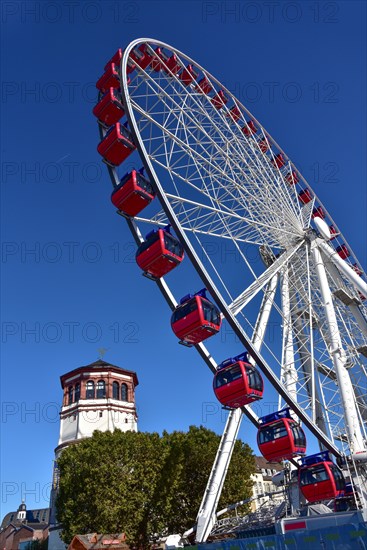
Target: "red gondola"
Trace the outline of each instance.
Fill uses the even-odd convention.
[[[314,207],[312,214],[312,218],[319,217],[323,219],[325,218],[325,213],[322,207],[320,206],[315,208]]]
[[[144,70],[150,65],[152,61],[152,57],[148,52],[147,45],[145,44],[141,44],[137,49],[133,49],[130,54],[130,58],[142,69]]]
[[[331,238],[330,236],[330,240],[333,240],[338,234],[338,233],[334,226],[332,225],[330,225],[329,227]]]
[[[198,72],[195,70],[191,64],[188,64],[186,68],[185,67],[181,73],[180,73],[179,77],[183,84],[187,86],[193,82],[198,76]]]
[[[147,179],[138,171],[132,170],[121,179],[120,184],[116,187],[111,196],[111,200],[114,205],[117,208],[127,216],[135,216],[140,212],[152,201],[155,196],[153,189],[148,179]]]
[[[231,408],[236,408],[241,407],[262,398],[263,394],[263,381],[261,376],[254,366],[249,363],[247,353],[243,353],[235,357],[228,359],[219,365],[215,374],[213,382],[214,393],[221,404]]]
[[[206,298],[205,288],[193,295],[187,295],[180,300],[180,303],[172,314],[171,321],[171,327],[176,336],[180,339],[180,343],[190,345],[194,345],[199,343],[219,332],[221,325],[221,320],[220,313],[216,306]]]
[[[208,80],[206,76],[204,76],[198,83],[196,87],[195,88],[199,93],[208,94],[212,91],[213,87],[212,86]]]
[[[333,499],[339,496],[345,491],[346,485],[342,472],[330,459],[328,451],[325,451],[302,459],[302,465],[299,470],[298,477],[300,490],[304,497],[311,503],[329,499]]]
[[[242,133],[243,131],[244,135],[249,136],[255,134],[257,131],[257,129],[253,120],[251,120],[242,128]]]
[[[241,117],[241,112],[237,105],[235,105],[229,110],[228,115],[228,116],[233,122],[237,122]]]
[[[107,63],[104,74],[99,78],[96,84],[97,89],[99,89],[102,93],[106,93],[110,88],[120,88],[120,80],[119,76],[118,67],[115,63]]]
[[[271,161],[271,162],[275,168],[281,169],[284,166],[286,161],[285,160],[282,153],[278,153]]]
[[[270,414],[259,419],[260,425],[257,436],[257,441],[260,452],[268,462],[279,462],[297,456],[306,454],[306,438],[303,429],[290,415],[289,408],[285,408],[280,411]]]
[[[264,137],[257,142],[259,147],[261,151],[261,152],[265,153],[269,148],[269,145],[268,140]]]
[[[163,70],[168,74],[170,75],[171,74],[175,75],[180,71],[181,67],[181,66],[178,62],[176,55],[174,53],[167,59],[166,64],[166,66],[163,66]]]
[[[156,47],[154,51],[155,51],[155,55],[152,58],[151,66],[152,68],[155,72],[159,72],[163,67],[162,60],[166,63],[168,59],[166,55],[160,47]]]
[[[308,188],[304,188],[299,194],[298,197],[301,203],[305,204],[309,203],[312,199],[312,195],[309,189]]]
[[[105,70],[107,70],[109,65],[112,63],[116,64],[117,68],[119,67],[124,53],[122,49],[120,47],[113,56],[105,66]],[[134,71],[136,67],[134,63],[129,58],[127,67],[126,71],[128,74]]]
[[[228,101],[228,97],[225,94],[223,90],[220,90],[211,100],[212,103],[214,107],[218,110],[222,108]]]
[[[299,179],[299,178],[298,174],[294,171],[287,173],[285,177],[286,182],[291,185],[294,184],[298,183]]]
[[[346,259],[350,256],[350,253],[346,245],[344,243],[336,248],[336,251],[341,258],[345,260]]]
[[[130,131],[123,125],[117,122],[107,133],[103,139],[99,144],[97,148],[98,152],[103,156],[105,161],[113,166],[118,166],[136,149]]]
[[[154,230],[146,235],[146,239],[139,247],[136,253],[136,261],[140,268],[144,271],[146,275],[152,278],[157,279],[167,274],[180,264],[184,257],[184,250],[179,240],[170,233],[170,226],[169,225],[162,229]]]
[[[117,122],[123,117],[125,113],[121,100],[119,93],[114,88],[110,88],[103,96],[94,108],[93,113],[100,121],[109,126],[113,125]]]

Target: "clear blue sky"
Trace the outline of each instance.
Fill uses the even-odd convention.
[[[110,184],[96,149],[98,141],[97,124],[91,112],[95,97],[94,84],[113,52],[138,37],[151,37],[163,41],[190,55],[220,80],[248,107],[299,167],[346,236],[362,265],[366,270],[366,4],[362,2],[247,2],[197,1],[181,2],[105,1],[5,2],[1,3],[2,29],[2,243],[2,398],[1,515],[16,508],[24,496],[29,507],[47,507],[54,449],[59,437],[58,410],[61,401],[60,374],[97,360],[99,347],[107,348],[106,361],[137,371],[140,382],[137,392],[140,431],[185,430],[192,424],[202,424],[220,433],[225,421],[211,390],[211,376],[194,351],[178,346],[169,326],[169,310],[155,286],[142,277],[133,260],[135,250],[128,228],[109,202]],[[218,358],[230,357],[236,344],[232,334],[217,336],[211,347]],[[245,421],[240,436],[256,450],[255,430]],[[269,392],[257,413],[268,413],[276,397]],[[225,258],[218,256],[225,269]]]

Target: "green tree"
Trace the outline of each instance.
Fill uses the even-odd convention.
[[[181,532],[193,525],[220,440],[219,436],[206,428],[191,427],[187,433],[182,432],[164,433],[162,437],[155,433],[115,432],[94,432],[93,436],[64,450],[58,462],[60,470],[60,486],[56,504],[58,517],[63,526],[63,540],[68,543],[75,534],[94,532],[103,533],[125,532],[129,543],[142,548],[146,547],[154,534]],[[254,459],[248,445],[237,441],[219,507],[244,499],[251,494],[250,474],[255,470]]]
[[[160,526],[154,524],[154,517],[151,513],[154,500],[155,488],[161,475],[164,446],[158,434],[123,432],[117,430],[113,432],[94,432],[93,436],[67,448],[62,454],[58,462],[60,470],[60,486],[56,503],[58,520],[63,524],[63,540],[69,543],[74,535],[93,532],[104,533],[125,532],[129,541],[144,547],[150,533],[156,531]]]
[[[172,462],[170,470],[174,472],[170,488],[170,507],[166,514],[166,525],[169,532],[182,532],[194,524],[207,482],[217,451],[220,439],[214,432],[203,427],[190,426],[188,433],[176,432],[163,434],[163,438],[167,443],[171,451],[167,456],[166,460],[168,463]],[[230,465],[219,503],[219,509],[238,501],[248,498],[252,493],[252,482],[249,477],[255,470],[255,462],[251,447],[237,440],[233,453]]]

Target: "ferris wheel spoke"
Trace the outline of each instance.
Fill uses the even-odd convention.
[[[235,158],[233,154],[231,155],[228,154],[228,159],[227,157],[226,162],[228,162],[230,156],[232,166],[235,162]],[[283,201],[284,205],[291,204],[293,205],[293,202],[288,200],[289,196],[288,195],[287,200],[288,201]],[[278,194],[284,190],[285,188],[283,184],[282,186],[280,186],[278,190]],[[241,151],[241,160],[243,159],[243,155],[244,155],[243,151]],[[198,141],[195,136],[194,138],[194,143]],[[198,124],[196,120],[192,121],[194,124]],[[188,129],[187,125],[185,128],[186,134],[188,130]],[[202,148],[203,144],[202,141],[201,139],[200,145]],[[243,168],[243,161],[239,167]],[[216,143],[212,141],[212,145],[213,143],[218,147]],[[259,184],[257,187],[257,191],[259,191]],[[199,127],[200,131],[203,127]],[[206,137],[210,137],[207,135],[206,133]],[[223,152],[223,150],[220,151]]]
[[[285,252],[271,264],[266,271],[262,273],[259,277],[228,306],[231,312],[236,316],[252,299],[269,281],[272,277],[282,269],[303,244],[303,242],[300,242],[291,249]]]
[[[272,228],[280,234],[282,233],[287,236],[289,240],[293,240],[297,235],[285,228],[273,227],[269,222],[265,223],[253,218],[255,217],[248,218],[234,214],[233,212],[224,205],[220,204],[221,208],[214,208],[204,204],[191,201],[170,193],[166,195],[177,202],[177,204],[184,202],[188,204],[200,204],[203,210],[220,213],[225,216],[229,216],[237,219],[239,222],[242,221],[239,225],[244,235],[248,234],[250,231],[251,237],[248,241],[259,245],[264,244],[264,240],[259,238],[259,233],[254,228],[256,227],[264,229],[272,229]],[[182,181],[193,187],[197,190],[197,187],[192,185],[192,179],[189,180],[172,170],[170,170],[171,175],[175,176]],[[273,246],[277,246],[277,240],[272,241],[268,238],[268,243]],[[155,162],[164,168],[165,165],[156,160]],[[244,236],[240,241],[246,242],[246,238]],[[205,195],[205,194],[200,188],[200,192]],[[243,224],[243,222],[247,222],[247,226]]]
[[[270,229],[279,230],[275,227],[261,222],[252,218],[248,218],[238,215],[232,210],[222,209],[213,207],[175,195],[168,193],[165,195],[172,200],[173,204],[188,205],[197,211],[204,212],[200,218],[217,215],[221,215],[221,222],[224,226],[224,219],[227,225],[229,219],[233,219],[239,222],[244,222],[249,226],[257,226]],[[283,228],[282,232],[286,233],[290,236],[294,237],[294,233],[291,233]]]

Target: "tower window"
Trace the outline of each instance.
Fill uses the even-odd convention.
[[[94,399],[95,397],[95,391],[94,382],[92,381],[88,381],[86,385],[86,399]]]
[[[121,383],[121,400],[124,401],[128,401],[128,390],[127,385],[123,383],[122,385]]]
[[[113,394],[113,399],[119,400],[119,383],[115,381],[114,383],[113,381],[113,388],[112,386]]]
[[[68,389],[68,403],[69,405],[73,403],[73,392],[74,390],[73,386],[70,386]]]
[[[78,382],[75,386],[74,399],[75,402],[78,402],[80,398],[80,385]]]
[[[99,398],[105,398],[106,396],[106,392],[105,381],[103,380],[99,380],[97,383],[97,393],[96,397]]]

